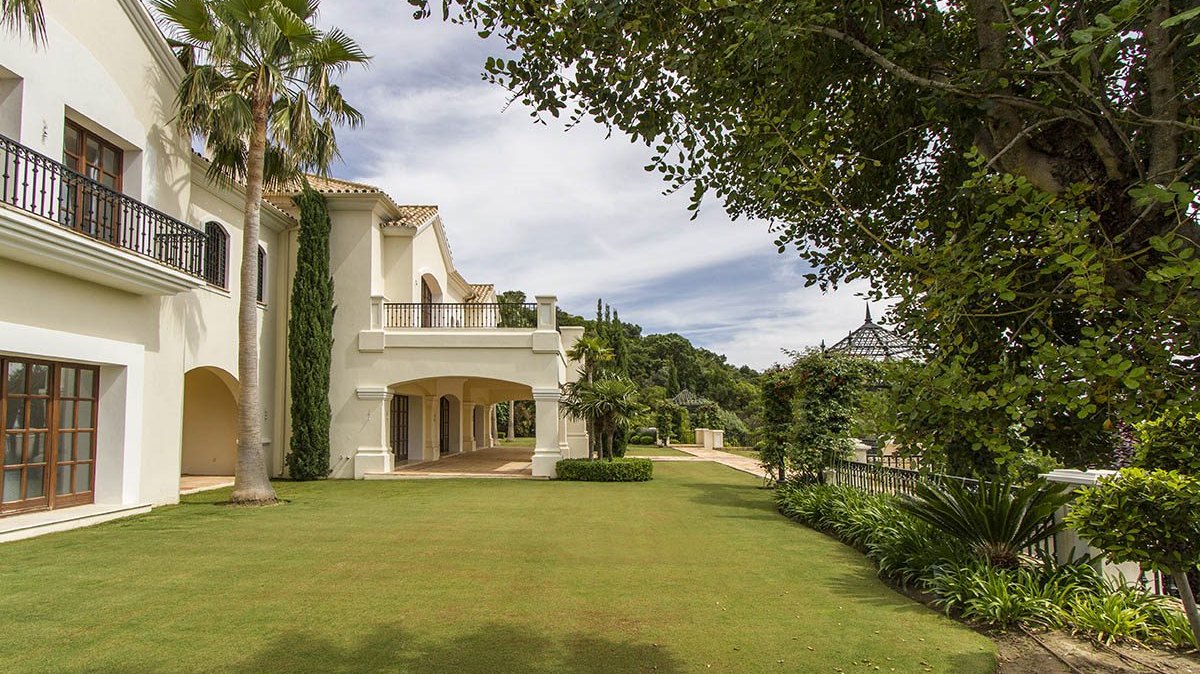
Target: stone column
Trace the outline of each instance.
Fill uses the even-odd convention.
[[[390,402],[393,395],[384,387],[358,387],[356,391],[356,398],[363,403],[367,411],[354,458],[354,479],[362,479],[366,473],[387,473],[393,471],[393,455],[388,445],[390,435],[389,420]]]
[[[493,447],[498,445],[496,438],[497,416],[497,405],[494,403],[488,406],[488,412],[485,418],[485,434],[486,441],[489,447]]]
[[[535,297],[537,304],[537,330],[541,331],[556,330],[557,326],[557,308],[556,304],[557,300],[556,296],[540,295]]]
[[[564,458],[571,457],[570,446],[568,439],[568,423],[566,419],[562,418],[561,413],[559,409],[558,436],[558,443],[560,455]]]
[[[559,445],[560,431],[559,402],[561,394],[557,388],[534,388],[533,393],[536,409],[536,435],[535,446],[532,462],[532,476],[552,478],[556,477],[556,463],[563,458]]]
[[[428,461],[437,460],[440,456],[440,450],[438,444],[440,429],[437,418],[438,396],[423,396],[423,422],[422,461]]]
[[[475,431],[475,410],[478,404],[473,402],[464,402],[462,405],[462,417],[461,422],[466,427],[466,432],[463,438],[463,452],[469,452],[474,451],[478,448],[477,445]]]

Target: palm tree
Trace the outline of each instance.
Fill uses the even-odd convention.
[[[259,392],[257,291],[260,209],[265,183],[296,180],[306,171],[324,172],[337,154],[334,125],[361,123],[362,115],[345,101],[333,79],[354,64],[364,64],[370,59],[353,40],[338,29],[323,30],[312,25],[320,0],[153,0],[153,5],[168,22],[174,48],[185,72],[178,91],[179,123],[185,132],[204,138],[211,157],[210,178],[221,182],[240,181],[245,185],[244,219],[239,316],[239,449],[232,502],[269,503],[277,500],[269,479],[261,439],[261,405]]]
[[[595,376],[599,370],[601,363],[613,361],[613,353],[603,340],[594,336],[580,338],[566,354],[569,359],[580,363],[580,373],[588,384],[592,384]],[[589,460],[593,455],[593,450],[599,448],[599,440],[595,429],[590,421],[587,421],[589,438]]]
[[[7,31],[24,32],[33,39],[35,44],[44,43],[46,38],[44,13],[41,0],[0,0],[0,26]]]
[[[564,386],[563,410],[570,417],[588,421],[598,434],[600,442],[601,458],[613,459],[613,439],[619,429],[626,427],[632,418],[644,410],[638,398],[637,385],[626,377],[604,377],[591,382],[581,380]]]

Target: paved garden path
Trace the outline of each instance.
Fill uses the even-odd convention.
[[[708,449],[699,446],[677,445],[671,445],[672,448],[698,458],[718,463],[761,478],[766,479],[766,472],[758,460],[729,453],[723,451]]]

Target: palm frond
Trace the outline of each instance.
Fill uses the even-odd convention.
[[[362,124],[363,115],[346,101],[332,79],[352,65],[368,63],[370,57],[343,32],[335,28],[324,32],[311,23],[319,7],[318,0],[151,0],[170,35],[174,49],[186,73],[179,87],[179,124],[190,133],[204,138],[212,162],[211,175],[231,180],[245,175],[247,152],[255,100],[268,96],[268,165],[265,172],[282,180],[304,171],[326,172],[339,155],[335,128]]]
[[[941,483],[920,482],[914,488],[914,494],[901,502],[901,508],[923,521],[957,538],[972,548],[978,556],[997,566],[1010,567],[1018,564],[1023,552],[1056,532],[1063,525],[1053,518],[1057,510],[1071,500],[1070,486],[1041,482],[1018,487],[1006,482],[983,482],[972,488],[956,480]]]
[[[35,45],[45,44],[46,39],[45,16],[41,0],[0,0],[0,27],[6,31],[23,32],[32,39]]]

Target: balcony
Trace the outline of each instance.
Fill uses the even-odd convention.
[[[171,294],[203,285],[204,237],[200,231],[137,200],[110,189],[7,137],[0,136],[0,208],[6,211],[0,219],[0,243],[6,257],[141,294]]]
[[[359,334],[359,350],[363,352],[381,352],[388,348],[515,348],[532,349],[539,353],[558,353],[561,349],[561,340],[557,328],[557,299],[552,296],[539,296],[536,303],[392,303],[382,296],[373,296],[371,300],[370,327]]]
[[[508,328],[533,329],[538,327],[537,303],[383,303],[384,315],[383,328],[388,329],[431,328],[460,328],[465,329],[494,328],[499,329]]]

